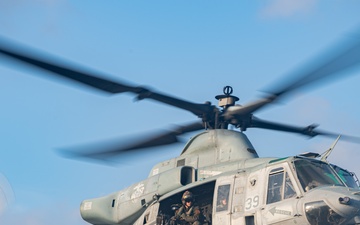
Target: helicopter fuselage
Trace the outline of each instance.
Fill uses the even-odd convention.
[[[147,179],[133,185],[126,189],[101,198],[86,200],[81,204],[81,214],[84,219],[93,224],[133,224],[137,225],[152,224],[168,224],[173,213],[171,205],[181,203],[181,196],[184,191],[189,190],[196,196],[196,202],[202,210],[206,224],[243,224],[247,225],[274,224],[309,224],[313,225],[332,224],[355,224],[360,223],[360,190],[349,172],[338,167],[319,160],[300,156],[281,158],[259,158],[253,147],[243,133],[227,130],[212,130],[197,135],[188,143],[179,157],[155,165]],[[225,198],[226,205],[223,204]]]

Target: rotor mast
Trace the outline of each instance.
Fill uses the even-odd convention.
[[[222,112],[223,112],[228,108],[235,105],[235,102],[239,100],[239,98],[230,94],[234,93],[233,92],[233,88],[230,86],[225,86],[223,89],[223,95],[218,95],[214,97],[218,100],[218,106],[222,108]],[[226,121],[221,121],[220,126],[221,129],[227,129],[229,123],[225,122]],[[219,124],[218,117],[218,116],[216,116],[216,127],[218,127],[218,122]]]

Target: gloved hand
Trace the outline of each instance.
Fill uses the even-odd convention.
[[[183,213],[180,215],[180,219],[185,220],[186,219],[186,215],[187,214]]]

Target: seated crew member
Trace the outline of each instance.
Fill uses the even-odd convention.
[[[194,204],[194,198],[193,194],[189,191],[185,191],[183,194],[182,199],[182,205],[175,213],[175,217],[174,215],[171,219],[171,225],[175,225],[179,224],[184,225],[201,225],[202,217],[199,207]]]
[[[225,196],[221,196],[220,199],[220,201],[218,202],[216,210],[217,212],[224,211],[228,209],[227,201],[227,197]]]

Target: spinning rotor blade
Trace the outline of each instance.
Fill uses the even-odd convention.
[[[303,87],[314,84],[317,82],[343,75],[345,75],[340,72],[344,72],[348,69],[350,69],[360,63],[360,36],[359,35],[352,37],[352,40],[348,39],[339,43],[331,49],[333,50],[312,61],[312,63],[296,71],[289,75],[289,77],[293,77],[293,80],[288,81],[274,88],[267,91],[270,94],[274,96],[279,97],[297,90]]]
[[[144,151],[148,148],[167,145],[172,144],[179,142],[178,136],[183,134],[199,130],[204,129],[203,124],[199,122],[195,122],[190,124],[182,126],[178,126],[174,129],[169,131],[159,133],[146,138],[141,138],[141,141],[137,142],[133,144],[122,146],[118,141],[113,144],[105,143],[106,144],[101,143],[99,144],[102,150],[97,149],[93,149],[93,147],[81,147],[76,151],[71,150],[71,151],[66,150],[62,151],[63,155],[73,158],[76,157],[82,157],[100,159],[104,159],[115,156],[118,156],[124,153],[132,151]]]
[[[260,128],[274,130],[288,132],[296,133],[304,135],[310,137],[314,137],[318,135],[324,136],[332,138],[336,138],[340,135],[341,135],[342,139],[348,141],[358,143],[360,143],[360,137],[348,136],[346,135],[332,133],[324,131],[316,130],[317,125],[313,124],[305,127],[294,126],[278,123],[262,120],[256,117],[252,117],[251,124],[248,128]]]
[[[6,56],[21,62],[53,73],[52,75],[69,79],[107,93],[114,94],[128,92],[136,94],[138,101],[147,98],[151,99],[173,106],[189,111],[198,116],[203,117],[207,114],[213,112],[213,106],[206,104],[200,104],[194,103],[177,98],[155,92],[152,91],[143,87],[134,86],[121,82],[103,78],[105,76],[93,72],[89,72],[69,66],[43,59],[46,57],[39,57],[40,54],[37,54],[33,52],[27,51],[27,53],[16,51],[16,49],[26,49],[17,45],[6,43],[7,41],[0,40],[0,53]],[[6,46],[13,46],[11,47],[4,47]]]
[[[266,91],[267,96],[259,100],[240,107],[235,108],[229,107],[227,111],[224,112],[223,117],[228,120],[237,116],[244,116],[253,113],[268,104],[295,91],[318,82],[328,80],[337,76],[341,76],[343,72],[360,64],[360,38],[358,34],[350,40],[343,41],[333,48],[332,51],[327,54],[320,57],[312,63],[288,75],[289,79],[281,83]]]

